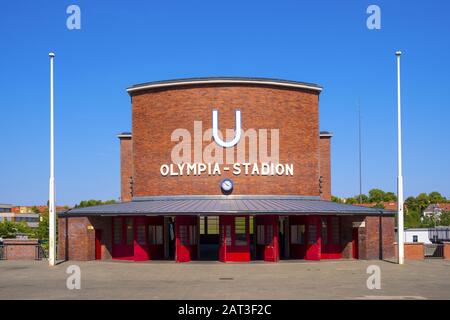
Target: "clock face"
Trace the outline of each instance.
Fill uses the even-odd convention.
[[[224,179],[221,183],[221,188],[226,192],[228,192],[232,190],[233,186],[233,181],[230,179]]]

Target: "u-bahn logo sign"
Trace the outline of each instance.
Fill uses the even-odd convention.
[[[203,131],[203,121],[194,121],[193,128],[193,134],[187,128],[176,128],[171,135],[171,141],[176,143],[171,151],[171,163],[160,165],[160,172],[162,176],[177,176],[222,175],[222,172],[230,172],[234,175],[259,176],[293,176],[294,172],[293,164],[285,164],[279,163],[279,129],[257,129],[251,128],[244,131],[242,127],[241,110],[235,110],[235,129],[225,129],[225,139],[219,127],[218,110],[214,109],[212,113],[212,127]],[[270,131],[270,140],[268,135]]]

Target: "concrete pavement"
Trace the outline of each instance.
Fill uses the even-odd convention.
[[[0,299],[450,299],[450,261],[438,260],[408,261],[402,266],[383,261],[363,261],[337,260],[316,262],[300,261],[283,261],[279,263],[264,263],[260,262],[246,263],[196,262],[182,264],[168,261],[152,262],[125,262],[113,261],[65,262],[49,268],[46,261],[0,261]],[[78,265],[81,270],[81,290],[68,290],[65,282],[69,276],[65,270],[71,265]],[[369,265],[378,265],[381,271],[381,289],[368,289],[366,283],[369,276],[366,272]]]

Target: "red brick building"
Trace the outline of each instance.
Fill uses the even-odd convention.
[[[112,259],[136,260],[173,259],[179,262],[201,259],[232,261],[295,259],[384,259],[394,257],[394,213],[380,209],[360,207],[331,202],[330,150],[332,134],[319,130],[319,96],[322,90],[319,85],[283,80],[252,78],[196,78],[145,83],[128,88],[132,110],[132,132],[119,134],[121,156],[121,202],[117,204],[71,209],[59,215],[58,258],[74,260]]]

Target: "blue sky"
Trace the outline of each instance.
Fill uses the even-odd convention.
[[[396,191],[396,68],[394,51],[402,49],[402,83],[405,195],[410,195],[437,190],[450,198],[449,137],[450,102],[449,1],[439,1],[160,1],[17,1],[2,2],[0,9],[0,80],[1,96],[0,105],[2,128],[0,167],[0,203],[25,204],[44,204],[48,199],[49,153],[49,72],[48,51],[55,51],[55,86],[56,180],[58,204],[72,205],[84,199],[117,199],[119,195],[119,146],[116,133],[131,129],[131,107],[126,88],[135,83],[184,77],[215,76],[247,76],[270,77],[318,83],[325,87],[320,99],[320,127],[334,133],[332,144],[332,191],[338,197],[358,194],[357,101],[361,100],[363,127],[363,193],[374,187]],[[73,3],[81,7],[81,30],[67,30],[67,7]],[[368,30],[366,9],[372,3],[381,7],[381,30]]]

